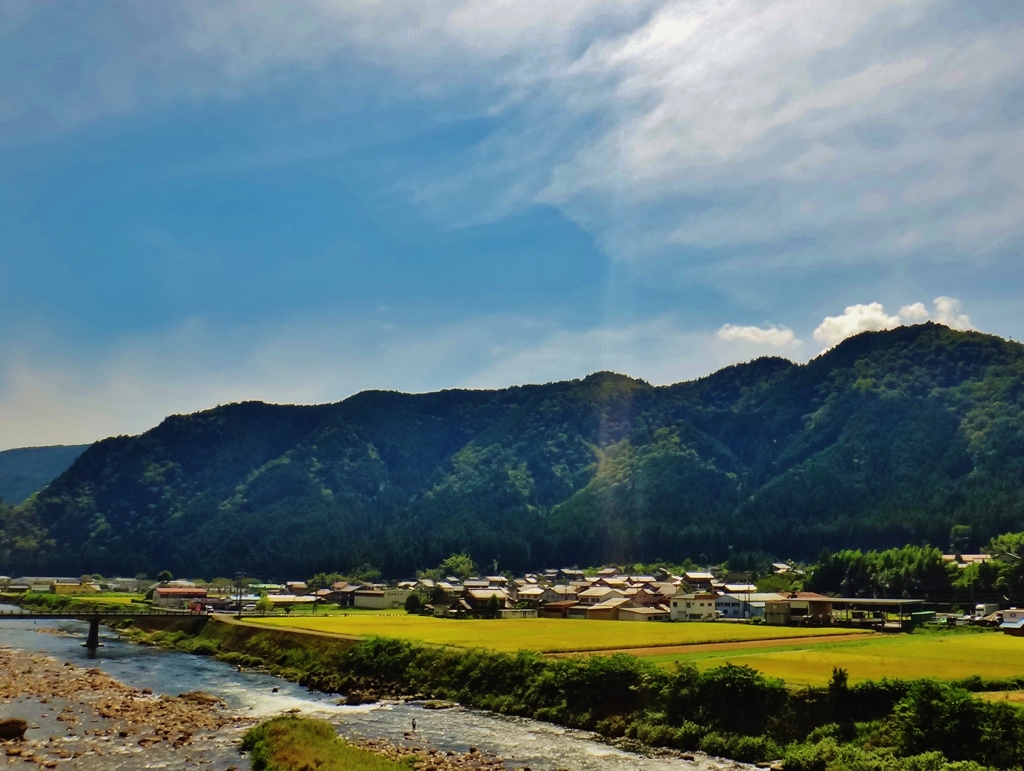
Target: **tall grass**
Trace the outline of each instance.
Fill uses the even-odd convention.
[[[409,771],[410,766],[349,745],[337,736],[333,727],[326,721],[287,716],[272,719],[249,730],[242,739],[242,749],[250,752],[253,771],[298,771],[302,769],[316,769],[320,771]]]

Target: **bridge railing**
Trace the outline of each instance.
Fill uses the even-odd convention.
[[[106,617],[121,616],[126,617],[147,616],[180,617],[201,616],[207,614],[186,610],[139,608],[120,608],[110,609],[93,608],[67,611],[41,610],[28,609],[17,611],[0,611],[0,618],[80,618],[84,616],[97,616]]]

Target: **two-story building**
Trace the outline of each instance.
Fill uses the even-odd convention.
[[[674,596],[671,600],[670,609],[670,618],[674,621],[712,621],[717,619],[716,604],[717,597],[708,591],[707,593],[694,593]]]

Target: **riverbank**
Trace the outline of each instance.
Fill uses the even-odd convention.
[[[249,758],[237,753],[247,730],[251,731],[257,720],[229,709],[220,698],[196,691],[173,696],[130,687],[96,668],[83,668],[39,654],[0,648],[0,720],[19,719],[29,724],[24,740],[0,742],[0,759],[35,764],[38,768],[132,770],[144,768],[185,769],[201,767],[215,771],[242,771],[250,767]],[[401,743],[379,738],[361,738],[342,743],[329,723],[292,716],[270,720],[296,726],[314,723],[328,727],[331,741],[310,749],[315,753],[337,744],[344,747],[347,761],[365,754],[368,769],[383,771],[433,768],[437,771],[459,771],[466,769],[505,771],[504,760],[474,747],[464,753],[440,750],[410,731]],[[300,762],[280,768],[303,768],[306,762]]]
[[[100,670],[61,663],[47,656],[8,649],[0,649],[0,717],[24,719],[29,725],[24,741],[7,742],[2,751],[7,757],[33,763],[42,768],[82,769],[113,768],[141,768],[140,756],[144,753],[146,765],[160,763],[165,768],[192,768],[201,765],[214,771],[248,768],[247,762],[231,758],[244,730],[254,722],[227,709],[222,700],[200,693],[188,693],[177,696],[159,695],[122,684]]]
[[[798,771],[836,766],[891,769],[981,769],[983,765],[950,766],[950,761],[973,761],[997,767],[1013,767],[1024,762],[1024,716],[1008,705],[977,700],[970,691],[1020,687],[1016,682],[996,683],[975,679],[958,684],[889,680],[851,684],[839,669],[828,686],[793,689],[748,667],[729,665],[701,671],[689,663],[668,671],[643,658],[625,655],[556,659],[525,651],[514,654],[426,646],[380,637],[360,641],[209,620],[197,631],[176,630],[172,621],[161,621],[162,630],[129,630],[139,641],[217,657],[246,666],[256,666],[323,692],[346,694],[354,702],[382,697],[443,699],[503,715],[519,716],[598,733],[612,741],[628,741],[756,763],[785,762],[786,768]],[[966,735],[980,726],[991,732],[1009,732],[1005,741],[979,742],[950,741],[950,737]]]

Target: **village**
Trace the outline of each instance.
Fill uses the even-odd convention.
[[[638,622],[744,622],[774,626],[826,627],[839,626],[882,631],[908,631],[924,623],[977,624],[1001,627],[1007,634],[1024,635],[1024,611],[1013,608],[1002,611],[997,604],[979,604],[972,612],[938,612],[923,599],[898,598],[832,597],[806,591],[760,592],[748,573],[732,573],[713,567],[676,574],[660,569],[649,575],[635,575],[616,567],[604,567],[595,572],[572,568],[551,569],[514,578],[503,575],[434,578],[422,577],[393,584],[339,580],[325,587],[312,587],[305,581],[262,583],[252,580],[205,585],[202,581],[171,580],[157,583],[128,579],[101,581],[67,578],[0,579],[8,593],[30,592],[69,596],[97,595],[109,591],[146,593],[153,607],[208,613],[285,614],[405,610],[410,613],[444,618],[536,618]],[[785,563],[776,563],[773,570],[781,574],[798,569]]]

